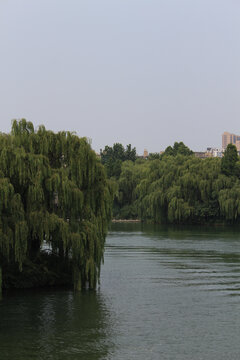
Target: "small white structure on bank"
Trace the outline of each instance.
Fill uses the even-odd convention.
[[[221,158],[223,155],[223,151],[222,149],[214,148],[209,147],[209,149],[208,147],[206,153],[210,155],[208,156],[217,157]]]

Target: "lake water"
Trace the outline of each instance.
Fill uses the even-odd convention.
[[[0,302],[0,360],[57,360],[133,359],[190,360],[228,360],[240,359],[240,228],[180,228],[135,224],[113,224],[106,242],[105,260],[101,274],[101,283],[97,291],[86,291],[77,295],[69,290],[56,290],[28,291],[6,294]]]

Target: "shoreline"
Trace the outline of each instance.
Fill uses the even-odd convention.
[[[141,221],[142,220],[136,219],[112,219],[112,223],[140,223]]]
[[[179,227],[193,226],[193,227],[197,226],[218,227],[239,227],[240,225],[240,223],[230,224],[232,223],[216,222],[204,222],[200,223],[196,222],[188,223],[158,223],[150,222],[138,219],[113,219],[112,218],[111,223],[140,223],[145,224],[170,226]]]

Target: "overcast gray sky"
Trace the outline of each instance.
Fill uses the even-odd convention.
[[[36,126],[44,124],[47,129],[76,131],[78,135],[91,138],[93,148],[98,151],[105,146],[118,142],[135,145],[140,155],[145,147],[151,152],[159,151],[176,141],[182,141],[194,150],[203,150],[208,146],[221,146],[221,134],[225,131],[240,133],[240,0],[0,0],[0,131],[9,132],[12,118],[25,118]]]

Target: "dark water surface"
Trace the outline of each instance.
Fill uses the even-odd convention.
[[[97,291],[75,294],[69,290],[27,291],[15,294],[6,294],[0,304],[0,360],[81,359],[87,360],[108,359],[141,359],[206,360],[240,359],[240,228],[183,228],[144,226],[140,224],[114,224],[107,239],[104,264],[102,268],[101,285]]]

